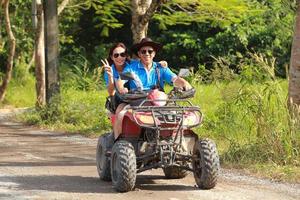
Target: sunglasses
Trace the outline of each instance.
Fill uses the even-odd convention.
[[[120,53],[117,53],[113,54],[114,59],[115,58],[118,58],[119,56],[124,57],[126,57],[126,53],[124,52]]]
[[[151,49],[147,50],[141,50],[141,54],[147,54],[145,53],[149,52],[147,53],[151,55],[154,51],[155,50],[149,50]]]

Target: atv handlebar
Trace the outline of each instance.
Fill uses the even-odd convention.
[[[120,93],[118,94],[121,99],[125,102],[130,103],[132,101],[144,99],[146,99],[148,95],[148,92],[139,90],[130,90],[129,92],[124,94],[120,94]]]
[[[149,91],[145,91],[137,89],[135,90],[130,90],[128,93],[124,94],[118,93],[119,97],[125,102],[130,103],[131,101],[140,100],[146,99],[149,93]],[[169,99],[186,99],[194,97],[196,90],[193,88],[189,90],[183,90],[179,88],[175,87],[167,94]]]
[[[190,90],[184,90],[180,88],[174,87],[169,93],[168,95],[169,99],[185,99],[194,97],[196,91],[195,88],[191,88]]]

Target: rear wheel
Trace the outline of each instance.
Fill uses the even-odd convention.
[[[118,191],[123,192],[127,192],[133,189],[135,185],[136,177],[136,157],[134,149],[131,143],[127,141],[123,140],[120,140],[115,143],[112,149],[111,162],[111,167],[112,183],[114,188]]]
[[[103,135],[98,138],[98,141],[96,155],[96,161],[97,169],[100,179],[105,181],[109,181],[111,180],[110,163],[109,157],[108,157],[105,155],[107,150],[108,139],[109,133]]]
[[[193,164],[194,176],[196,182],[199,188],[206,189],[210,189],[216,186],[220,165],[219,162],[219,158],[216,146],[214,142],[208,139],[204,139],[196,142],[194,148],[194,158],[192,164]]]
[[[187,171],[178,167],[174,166],[169,167],[163,168],[164,173],[166,178],[169,179],[178,179],[183,178],[187,176]]]

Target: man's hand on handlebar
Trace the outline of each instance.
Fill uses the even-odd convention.
[[[178,87],[186,91],[190,90],[191,88],[192,90],[192,87],[187,81],[182,78],[178,76],[173,80],[173,82],[175,87]]]
[[[186,80],[186,84],[183,86],[183,90],[187,91],[192,89],[193,88]]]
[[[120,94],[127,94],[128,93],[128,89],[126,88],[122,88],[119,90]]]

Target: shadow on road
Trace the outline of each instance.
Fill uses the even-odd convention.
[[[0,176],[1,182],[11,182],[15,183],[14,189],[19,190],[40,190],[56,192],[77,193],[117,193],[113,188],[111,182],[100,181],[98,177],[69,176],[63,175],[56,175],[46,176],[44,175],[40,176],[36,176]],[[197,190],[197,188],[191,185],[191,186],[176,184],[173,185],[171,179],[169,184],[163,183],[156,183],[156,181],[160,181],[165,179],[164,176],[138,175],[136,185],[136,189],[140,190],[163,191],[184,191]]]
[[[198,188],[193,185],[186,185],[180,184],[180,183],[182,179],[166,179],[165,176],[161,175],[143,175],[143,174],[137,176],[136,187],[138,189],[144,190],[161,191],[183,191],[198,190]],[[164,183],[160,183],[162,180]],[[167,182],[169,183],[166,184],[166,181]]]
[[[16,185],[13,187],[18,190],[36,190],[53,191],[57,192],[78,193],[115,193],[112,187],[110,182],[105,182],[98,179],[100,178],[93,177],[71,176],[62,175],[60,176],[56,175],[46,176],[7,176],[3,177],[4,181],[10,182],[14,182]]]
[[[28,167],[45,166],[96,166],[96,165],[95,161],[82,162],[74,161],[66,162],[68,161],[59,162],[55,161],[51,162],[47,161],[48,162],[2,162],[0,163],[0,167]]]
[[[138,185],[135,187],[142,190],[157,191],[186,191],[199,190],[199,188],[195,187],[191,185],[192,186],[182,185],[174,185],[168,184],[170,185],[162,184],[155,184],[151,185]]]

